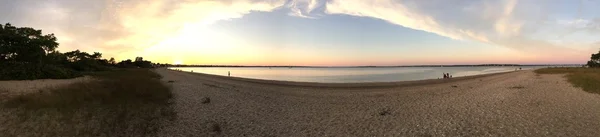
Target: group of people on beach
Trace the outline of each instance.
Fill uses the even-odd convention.
[[[453,78],[451,77],[453,76],[448,73],[443,73],[443,78],[446,79]]]

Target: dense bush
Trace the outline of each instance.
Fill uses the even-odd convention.
[[[598,53],[594,54],[591,55],[590,61],[587,62],[588,67],[591,67],[596,68],[600,67],[600,50]]]
[[[81,76],[81,74],[73,70],[64,67],[48,64],[41,64],[22,62],[2,62],[0,65],[0,80],[21,80],[44,79],[62,79],[73,78]]]
[[[174,119],[176,115],[174,109],[170,106],[172,97],[169,87],[160,81],[160,76],[149,69],[119,69],[112,71],[106,71],[89,73],[97,79],[51,88],[44,89],[39,91],[7,98],[4,103],[0,103],[0,108],[5,119],[0,119],[0,137],[20,136],[106,136],[111,137],[128,136],[154,136],[164,123]]]
[[[135,61],[127,60],[117,64],[113,57],[110,60],[102,59],[102,54],[98,52],[89,53],[78,50],[62,53],[56,50],[58,47],[57,38],[52,34],[48,34],[44,35],[41,30],[28,27],[17,27],[7,23],[4,25],[0,24],[0,80],[15,80],[38,79],[58,79],[71,78],[81,76],[78,72],[86,72],[112,70],[113,67],[132,68],[152,68],[153,64],[149,61],[143,60],[143,57],[137,57]]]
[[[83,61],[73,62],[66,64],[68,65],[67,67],[74,69],[72,70],[81,71],[104,71],[109,70],[111,69],[107,66],[96,63],[94,62],[96,61],[93,60],[89,61]]]

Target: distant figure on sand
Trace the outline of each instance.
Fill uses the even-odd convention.
[[[452,78],[450,77],[452,76],[448,73],[443,73],[444,77],[443,75],[444,79]]]
[[[230,76],[230,71],[228,71],[228,76]]]
[[[448,73],[443,73],[444,80],[445,79],[446,79],[453,78],[451,77],[453,76]]]

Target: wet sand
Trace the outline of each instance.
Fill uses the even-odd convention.
[[[532,71],[520,71],[507,73],[457,78],[450,80],[429,80],[405,82],[337,84],[271,81],[219,76],[175,71],[157,68],[156,72],[162,75],[164,81],[175,81],[170,83],[174,93],[174,107],[177,112],[177,119],[162,127],[159,136],[600,136],[600,95],[588,93],[571,86],[562,75],[537,75]],[[211,98],[207,104],[204,98]]]

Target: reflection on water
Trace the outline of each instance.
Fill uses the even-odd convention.
[[[442,77],[444,73],[449,73],[455,77],[504,72],[514,71],[520,67],[383,67],[361,68],[313,68],[297,67],[295,68],[279,67],[203,67],[173,67],[169,69],[179,69],[184,71],[217,75],[227,76],[228,72],[231,72],[231,76],[248,78],[289,81],[312,82],[337,83],[370,82],[380,82],[403,81],[431,79],[437,79]],[[521,68],[526,69],[540,68],[538,67],[527,66]]]

